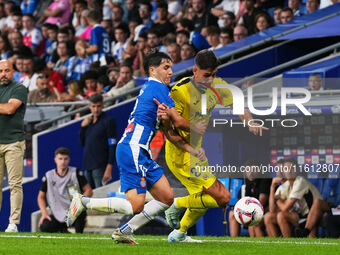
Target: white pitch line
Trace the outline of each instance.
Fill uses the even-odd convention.
[[[202,242],[207,242],[230,243],[252,243],[257,244],[255,243],[262,244],[283,244],[306,245],[335,245],[335,246],[339,245],[339,243],[325,242],[319,242],[313,241],[315,242],[295,241],[274,241],[252,240],[244,240],[236,239],[230,240],[232,239],[223,240],[211,239],[209,240],[202,240]],[[71,237],[63,236],[56,236],[34,235],[5,235],[7,234],[1,235],[0,233],[0,238],[21,238],[44,239],[65,239],[88,240],[112,240],[112,238],[108,237],[75,237],[69,236]],[[156,240],[167,241],[166,237],[161,239],[143,238],[136,238],[136,240],[141,241],[152,241]],[[197,240],[201,240],[202,239],[196,238]]]

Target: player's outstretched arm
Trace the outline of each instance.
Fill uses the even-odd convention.
[[[170,128],[167,126],[161,126],[161,129],[165,135],[168,140],[174,144],[174,145],[183,150],[198,158],[200,161],[204,161],[206,158],[204,149],[202,148],[195,149],[190,146],[174,129]]]

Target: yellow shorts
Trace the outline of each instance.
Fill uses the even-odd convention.
[[[174,160],[173,155],[168,155],[166,152],[166,161],[168,166],[171,171],[175,176],[187,189],[190,195],[196,193],[203,191],[203,187],[206,189],[210,188],[214,182],[215,182],[216,178],[213,174],[209,172],[207,167],[208,165],[208,160],[201,162],[195,157],[191,155],[187,152],[183,152],[187,155],[183,155],[182,159],[185,158],[190,160],[180,160],[181,162]]]

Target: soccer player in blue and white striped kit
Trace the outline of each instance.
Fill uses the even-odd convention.
[[[135,243],[132,233],[137,228],[147,223],[160,213],[166,210],[173,202],[174,195],[168,181],[164,175],[162,167],[152,160],[150,149],[150,143],[155,133],[159,127],[159,123],[157,119],[157,102],[167,104],[171,109],[175,106],[174,102],[169,95],[169,85],[171,80],[172,72],[171,68],[172,64],[170,57],[163,52],[153,51],[145,57],[144,67],[149,78],[141,90],[129,119],[128,125],[116,149],[116,158],[120,173],[121,191],[125,193],[127,199],[117,198],[93,198],[85,197],[79,194],[74,195],[68,213],[66,221],[70,227],[83,210],[90,209],[112,213],[118,212],[129,215],[138,214],[133,220],[114,231],[112,235],[113,239],[117,242]],[[181,148],[202,160],[205,159],[204,149],[194,149],[187,143],[172,129],[163,130],[167,138]],[[171,119],[175,127],[190,131],[190,126],[189,122],[184,122],[179,116],[174,115]],[[147,189],[154,198],[144,206],[146,193]],[[200,132],[199,127],[191,126],[196,132]]]

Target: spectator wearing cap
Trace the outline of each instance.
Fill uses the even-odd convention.
[[[280,18],[281,24],[284,24],[294,19],[294,15],[292,9],[288,8],[285,8],[281,10],[280,14]]]
[[[234,28],[233,33],[233,37],[235,42],[245,38],[248,36],[248,32],[247,28],[243,25],[238,25]]]
[[[175,28],[173,24],[169,21],[168,16],[168,4],[165,2],[159,2],[157,5],[157,17],[158,17],[154,22],[154,23],[151,28],[152,29],[158,31],[159,35],[161,38],[170,33],[174,33],[175,32]]]
[[[122,62],[123,60],[123,52],[127,46],[129,42],[128,33],[129,32],[127,27],[125,26],[119,26],[115,28],[114,33],[116,41],[112,48],[112,54],[117,61],[118,59],[118,62]]]
[[[196,49],[195,48],[192,44],[188,43],[184,43],[181,47],[181,51],[180,54],[182,61],[190,59],[194,57],[196,53]]]
[[[241,23],[247,28],[249,36],[250,35],[254,33],[255,33],[255,17],[263,11],[259,10],[261,9],[255,8],[256,1],[254,0],[243,0],[245,3],[245,7],[247,11],[242,17],[242,21]]]
[[[115,160],[116,136],[116,128],[115,121],[102,110],[104,108],[102,95],[98,94],[93,94],[89,99],[89,106],[91,113],[91,115],[85,118],[81,123],[80,136],[80,144],[84,147],[83,162],[83,167],[87,179],[93,189],[106,184],[112,177],[112,168]]]
[[[225,27],[227,28],[222,28],[220,32],[220,38],[219,36],[220,43],[222,47],[226,46],[228,44],[233,42],[233,30],[231,28]]]
[[[176,43],[172,43],[166,46],[167,52],[171,59],[174,64],[181,62],[181,58],[180,53],[181,49],[179,45]]]
[[[219,48],[223,46],[220,43],[220,38],[219,40],[220,34],[220,29],[218,27],[210,26],[207,29],[207,39],[208,43],[212,46],[208,49],[210,50],[214,50]]]
[[[211,14],[206,5],[206,1],[202,0],[192,0],[192,5],[195,15],[193,19],[194,26],[194,30],[203,34],[205,32],[201,31],[204,27],[213,26],[218,26],[217,22],[218,18]]]
[[[102,96],[107,97],[112,97],[120,95],[123,93],[132,89],[136,86],[136,84],[133,78],[133,70],[131,66],[124,64],[120,67],[119,74],[119,75],[114,87],[105,94]]]
[[[176,25],[176,32],[184,30],[188,32],[189,34],[189,42],[190,42],[194,45],[197,50],[201,50],[209,48],[210,46],[205,37],[198,32],[196,31],[194,31],[194,24],[191,20],[187,19],[182,19],[178,21]]]

